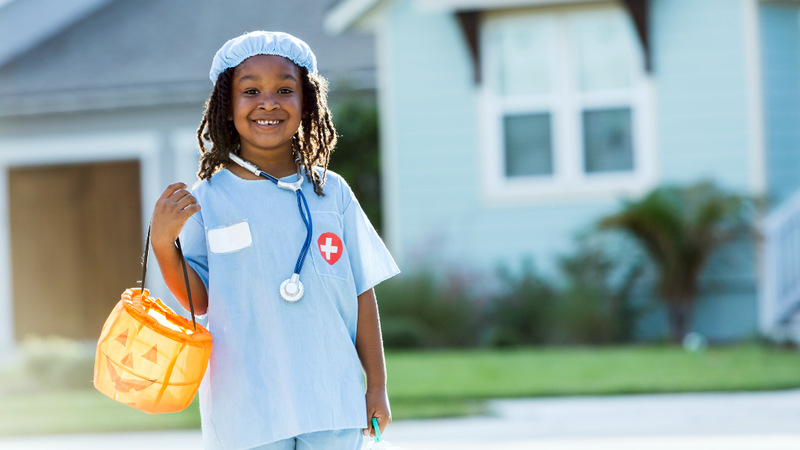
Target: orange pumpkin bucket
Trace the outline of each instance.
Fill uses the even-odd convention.
[[[105,323],[98,342],[94,371],[94,386],[108,397],[148,413],[163,413],[180,411],[189,406],[194,398],[207,367],[212,347],[212,336],[205,328],[175,313],[157,298],[151,298],[148,289],[132,288],[127,289]],[[146,275],[146,264],[149,247],[149,230],[145,253],[143,281]],[[191,305],[188,277],[184,263],[184,272]]]

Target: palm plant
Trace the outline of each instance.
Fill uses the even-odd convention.
[[[692,315],[698,292],[701,275],[711,255],[722,245],[733,240],[754,236],[755,202],[752,198],[728,193],[708,181],[685,187],[668,186],[656,188],[639,201],[626,201],[620,211],[602,219],[599,223],[600,229],[617,229],[633,237],[655,264],[658,276],[657,293],[667,309],[670,337],[673,342],[679,342],[689,330]]]

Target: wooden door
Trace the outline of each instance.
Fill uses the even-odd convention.
[[[125,161],[41,167],[14,168],[9,171],[9,200],[15,335],[18,340],[29,334],[62,336],[77,339],[97,339],[105,320],[125,288],[134,287],[141,276],[142,231],[141,227],[139,161]]]

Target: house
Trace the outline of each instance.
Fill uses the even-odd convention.
[[[66,2],[55,0],[6,0],[0,3],[0,359],[10,354],[16,342],[28,334],[55,334],[77,339],[97,340],[103,323],[125,287],[136,286],[141,277],[140,261],[146,230],[155,201],[169,183],[180,180],[192,184],[198,167],[196,133],[211,86],[208,74],[212,58],[220,45],[243,32],[262,29],[287,31],[305,40],[316,52],[320,71],[335,87],[342,84],[368,91],[374,89],[374,45],[371,36],[328,36],[321,25],[330,0],[283,2],[268,0],[81,0]],[[152,293],[177,306],[163,285],[158,268],[152,264],[147,276]]]
[[[770,196],[773,208],[767,221],[767,252],[732,247],[717,256],[707,271],[703,290],[695,314],[694,329],[715,340],[732,340],[774,332],[789,320],[800,297],[797,225],[800,221],[800,199],[791,200],[800,184],[800,3],[750,0],[341,0],[325,17],[327,29],[336,35],[353,30],[375,35],[384,183],[385,239],[401,264],[430,257],[441,270],[462,269],[488,273],[499,264],[513,264],[532,254],[542,271],[552,270],[557,256],[570,251],[574,235],[619,206],[622,198],[636,198],[659,184],[684,184],[706,179],[739,193]],[[653,338],[667,334],[663,312],[656,311],[642,321],[642,335]]]

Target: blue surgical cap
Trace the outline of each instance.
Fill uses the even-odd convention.
[[[227,41],[217,52],[213,60],[210,72],[210,79],[214,85],[220,73],[231,67],[236,67],[246,59],[256,55],[275,55],[284,57],[292,61],[299,66],[304,67],[312,74],[317,75],[316,58],[309,46],[301,40],[289,34],[281,32],[254,31]]]

